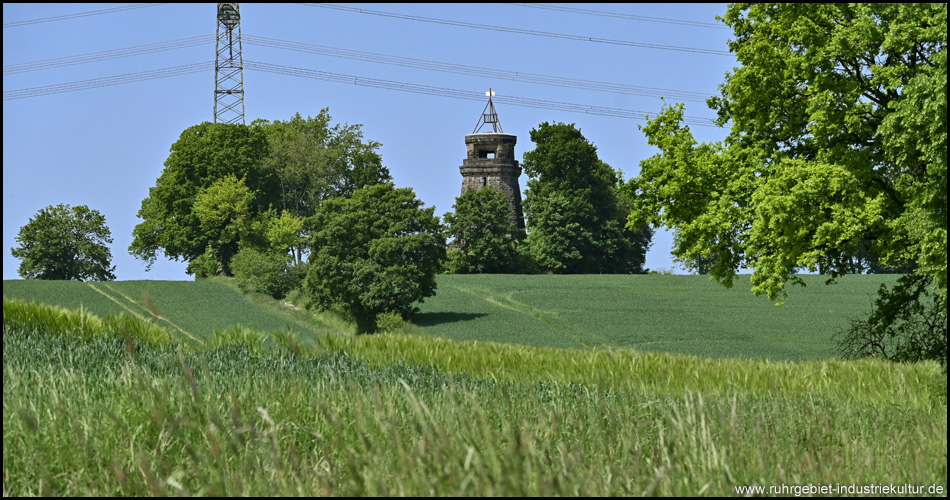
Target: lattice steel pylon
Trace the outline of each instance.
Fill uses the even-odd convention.
[[[217,10],[217,27],[215,73],[214,123],[238,123],[245,124],[244,93],[243,82],[243,67],[239,3],[219,3]]]

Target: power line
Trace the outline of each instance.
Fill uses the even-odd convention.
[[[598,38],[586,36],[565,34],[488,25],[408,15],[335,5],[325,4],[303,4],[308,6],[340,10],[345,11],[400,19],[487,30],[564,39],[602,43],[653,49],[726,56],[730,56],[731,52],[708,49],[684,47],[618,40]]]
[[[341,83],[458,99],[480,101],[484,101],[484,92],[468,91],[355,76],[252,61],[244,61],[244,68],[250,70]],[[518,106],[555,110],[641,120],[645,120],[649,112],[561,102],[509,96],[495,96],[495,100],[502,103]],[[716,126],[711,119],[692,117],[684,117],[684,123],[700,126]]]
[[[450,73],[493,78],[537,84],[621,94],[651,97],[665,97],[673,99],[697,102],[705,102],[709,95],[700,92],[682,91],[660,88],[637,86],[527,73],[492,69],[483,67],[470,66],[366,52],[287,41],[250,35],[244,35],[244,41],[251,45],[303,52],[334,57]]]
[[[108,60],[164,51],[191,47],[209,43],[214,41],[214,35],[203,35],[193,37],[123,48],[50,59],[14,64],[3,66],[3,75],[17,74],[22,73]]]
[[[715,23],[664,18],[649,17],[630,14],[616,13],[568,7],[559,5],[531,4],[520,3],[508,4],[524,7],[551,10],[607,17],[660,23],[675,24],[687,26],[720,29],[729,29],[728,27]]]
[[[22,99],[98,88],[176,76],[204,71],[211,71],[215,68],[213,62],[203,62],[135,73],[98,78],[52,85],[7,91],[3,91],[3,101]]]
[[[96,15],[106,14],[131,10],[162,5],[165,4],[133,4],[135,5],[77,13],[65,15],[6,23],[2,24],[4,29],[14,27],[65,20]]]
[[[244,42],[257,46],[302,52],[333,57],[457,74],[492,78],[536,84],[620,94],[650,97],[664,97],[681,101],[705,102],[709,94],[698,92],[611,83],[470,66],[403,57],[288,41],[245,34]],[[203,35],[163,42],[64,57],[8,65],[3,67],[3,75],[9,75],[108,60],[202,45],[213,40],[214,35]]]
[[[341,83],[465,100],[482,101],[484,96],[482,91],[467,91],[385,80],[250,61],[244,61],[244,68],[248,70]],[[23,99],[145,81],[213,70],[213,62],[205,62],[134,73],[3,92],[3,101]],[[501,103],[517,106],[640,120],[645,120],[649,113],[642,111],[561,102],[511,96],[496,96],[495,100]],[[683,123],[690,125],[714,127],[714,123],[709,119],[686,116]]]

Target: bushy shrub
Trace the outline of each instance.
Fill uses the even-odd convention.
[[[208,278],[219,274],[221,270],[221,264],[215,256],[212,249],[208,247],[204,254],[200,255],[189,262],[187,268],[187,273],[192,274],[198,279]]]
[[[518,260],[518,252],[519,242],[524,239],[524,230],[517,228],[511,219],[512,215],[508,200],[504,193],[494,186],[487,186],[480,189],[468,189],[457,198],[454,206],[455,210],[444,215],[448,235],[455,238],[452,250],[448,256],[446,270],[451,273],[516,273],[521,271]]]
[[[244,292],[250,290],[268,295],[278,300],[284,298],[290,291],[300,287],[306,272],[305,265],[293,265],[290,256],[263,252],[253,248],[243,248],[232,258],[231,267],[238,285]]]
[[[376,331],[380,333],[391,332],[397,331],[405,325],[405,321],[401,314],[393,312],[380,313],[376,318]]]

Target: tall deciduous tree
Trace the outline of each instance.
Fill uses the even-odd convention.
[[[113,242],[104,215],[83,205],[72,207],[64,203],[42,209],[21,228],[15,240],[21,245],[11,249],[14,257],[22,260],[18,270],[19,275],[25,279],[96,281],[115,280],[115,266],[111,266],[111,252],[107,245]]]
[[[523,270],[520,260],[517,246],[523,238],[523,230],[518,229],[511,221],[512,212],[507,198],[502,191],[493,186],[487,186],[480,189],[468,189],[457,198],[454,207],[455,211],[446,213],[444,218],[449,236],[454,237],[454,249],[450,251],[449,271],[456,273],[515,273]]]
[[[382,146],[378,142],[364,139],[360,125],[338,124],[330,126],[332,118],[325,107],[318,116],[303,118],[298,112],[288,121],[255,120],[251,125],[263,130],[268,138],[269,152],[264,162],[265,168],[276,176],[280,189],[280,208],[301,220],[311,217],[325,200],[338,196],[349,196],[357,189],[372,185],[390,182],[392,178],[388,169],[382,165],[382,159],[377,150]],[[302,261],[303,245],[292,246],[298,264]],[[306,228],[301,227],[298,239],[305,240]]]
[[[545,122],[529,133],[537,148],[524,154],[523,166],[529,178],[524,208],[526,216],[528,249],[540,270],[558,273],[642,273],[646,252],[652,232],[646,225],[630,230],[625,229],[626,215],[618,190],[620,179],[619,173],[598,158],[595,146],[589,142],[573,124],[549,124]]]
[[[336,197],[326,201],[316,214],[309,269],[303,286],[317,307],[344,311],[355,320],[360,332],[375,332],[377,316],[383,313],[398,313],[406,320],[418,309],[414,304],[436,293],[435,276],[441,269],[445,254],[445,237],[438,219],[433,215],[434,207],[424,208],[410,188],[396,188],[390,183],[372,186],[354,191],[351,198]]]
[[[775,299],[785,294],[786,282],[797,282],[793,273],[801,268],[837,276],[852,267],[851,258],[866,244],[883,266],[897,268],[911,264],[946,294],[947,231],[947,58],[947,4],[734,4],[722,19],[736,32],[729,46],[741,64],[720,85],[721,95],[708,102],[718,112],[720,125],[731,123],[731,133],[723,143],[697,144],[688,128],[681,125],[682,105],[668,107],[643,128],[648,140],[662,152],[641,163],[641,175],[629,183],[638,204],[633,214],[649,214],[650,221],[679,230],[673,254],[687,260],[712,257],[711,276],[730,286],[739,268],[752,268],[753,291]]]
[[[279,188],[273,173],[261,168],[268,151],[266,135],[260,129],[239,124],[205,123],[186,129],[172,147],[164,169],[142,204],[137,216],[144,220],[133,229],[133,241],[129,248],[131,255],[146,261],[148,268],[155,261],[159,250],[169,258],[189,262],[205,254],[209,247],[217,245],[222,234],[207,230],[194,208],[198,196],[217,182],[230,176],[242,180],[244,186],[254,194],[253,202],[247,209],[247,217],[256,217],[279,202]]]

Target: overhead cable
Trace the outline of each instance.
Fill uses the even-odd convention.
[[[706,93],[610,83],[579,79],[510,71],[425,60],[301,43],[251,35],[244,35],[243,42],[250,45],[296,51],[327,56],[450,73],[562,87],[630,95],[653,97],[665,97],[671,99],[698,102],[705,102],[711,95]]]
[[[326,4],[302,4],[308,6],[339,10],[357,13],[416,21],[495,31],[547,37],[618,45],[645,48],[725,56],[732,56],[730,52],[726,51],[707,49],[655,44],[629,41],[608,39],[577,35],[565,34],[481,24],[432,18],[372,10],[354,7]]]
[[[214,71],[214,62],[208,62],[191,64],[141,72],[65,83],[52,85],[7,91],[3,91],[3,101],[22,99],[61,93],[71,92],[124,84],[182,75],[204,71]]]
[[[486,68],[352,50],[276,39],[244,34],[243,41],[249,45],[308,53],[333,57],[449,73],[490,78],[536,84],[620,94],[650,97],[663,97],[679,101],[705,102],[711,94],[707,93],[613,83]],[[13,64],[3,67],[3,75],[9,75],[95,62],[197,46],[214,41],[214,35],[209,34],[163,42],[64,57]]]
[[[484,101],[484,92],[451,89],[313,70],[245,60],[243,69],[269,73],[377,88],[465,100]],[[212,71],[214,67],[213,62],[205,62],[141,72],[32,88],[3,91],[3,101],[23,99],[158,79],[205,71]],[[498,103],[510,105],[640,120],[646,120],[650,113],[644,111],[508,96],[495,95],[494,100]],[[686,116],[683,121],[687,125],[712,127],[716,126],[711,119]]]
[[[522,3],[508,4],[511,5],[540,9],[551,10],[582,14],[624,19],[659,23],[674,24],[687,26],[717,29],[730,29],[726,26],[721,24],[697,21],[652,17],[629,14],[600,11],[568,7],[561,5],[531,4]]]
[[[48,59],[8,65],[3,66],[3,75],[7,75],[55,68],[127,57],[170,50],[174,50],[213,43],[215,39],[213,34],[204,35],[130,47],[83,54],[52,59]]]
[[[165,4],[135,4],[130,6],[119,7],[108,9],[104,9],[51,17],[34,19],[30,20],[17,21],[3,24],[3,29],[34,24],[51,22],[91,16],[131,10],[162,5]]]
[[[385,80],[313,70],[245,60],[244,65],[245,70],[259,71],[277,74],[392,90],[458,99],[480,101],[484,101],[484,92],[453,89]],[[496,95],[493,98],[495,102],[525,107],[539,108],[640,120],[645,120],[650,113],[643,111],[535,99]],[[685,117],[683,123],[700,126],[716,126],[711,119],[692,117]]]

